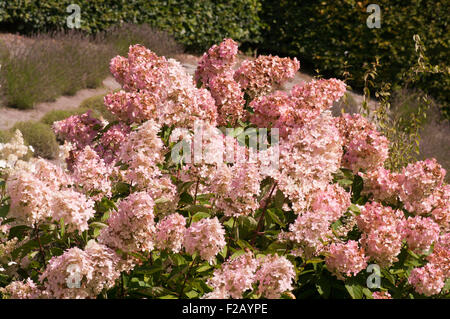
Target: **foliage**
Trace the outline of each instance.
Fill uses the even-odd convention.
[[[427,49],[431,64],[439,66],[444,72],[422,74],[419,80],[414,84],[414,88],[421,89],[442,103],[444,115],[448,113],[449,101],[448,88],[450,84],[448,65],[449,37],[449,22],[448,17],[449,5],[447,1],[432,1],[415,0],[410,2],[386,0],[376,2],[381,8],[381,28],[368,28],[365,21],[371,13],[366,12],[366,7],[373,2],[352,0],[332,1],[276,1],[262,1],[263,7],[261,18],[267,25],[263,32],[263,43],[261,49],[299,57],[308,62],[326,76],[342,77],[343,72],[349,72],[352,76],[349,82],[356,90],[364,88],[363,76],[365,71],[364,66],[375,59],[378,55],[381,67],[378,71],[377,91],[381,89],[381,82],[388,82],[395,86],[404,86],[408,80],[402,77],[404,72],[412,67],[415,61],[414,46],[411,41],[415,33],[422,38]]]
[[[91,33],[102,31],[122,22],[141,23],[147,23],[156,28],[170,33],[182,44],[192,50],[199,51],[204,50],[214,43],[219,41],[228,36],[244,43],[254,43],[259,40],[260,24],[258,14],[260,7],[259,1],[253,0],[212,1],[180,0],[171,0],[167,1],[155,0],[150,1],[146,0],[129,1],[125,0],[96,0],[79,2],[81,10],[81,30]],[[0,3],[0,24],[20,32],[52,31],[56,29],[66,28],[66,19],[62,18],[69,15],[66,11],[67,6],[73,3],[69,0],[53,0],[43,2],[38,0],[28,1],[15,0]]]
[[[101,95],[91,97],[86,99],[80,104],[79,108],[80,109],[76,112],[80,114],[86,112],[86,110],[92,110],[93,112],[93,116],[96,117],[102,116],[105,119],[110,122],[116,121],[116,117],[105,107],[103,100],[105,96],[101,94]]]
[[[46,113],[39,121],[50,126],[55,122],[58,121],[65,119],[73,115],[79,115],[84,113],[89,109],[83,108],[76,108],[78,109],[58,110],[53,110]]]
[[[429,96],[424,92],[417,92],[413,93],[407,88],[417,82],[420,78],[420,74],[428,74],[432,73],[443,72],[439,67],[430,65],[425,54],[425,48],[418,35],[414,35],[415,47],[417,59],[417,63],[404,73],[405,87],[403,90],[409,90],[408,95],[401,95],[401,100],[399,101],[399,89],[393,92],[396,96],[396,104],[394,109],[391,105],[392,84],[383,81],[381,89],[374,92],[378,102],[373,110],[369,106],[369,102],[371,94],[370,89],[375,86],[375,82],[379,74],[380,63],[378,59],[367,68],[363,78],[364,80],[364,98],[361,113],[365,116],[372,119],[390,142],[389,158],[385,165],[390,169],[398,171],[409,163],[416,161],[420,152],[419,147],[421,139],[421,131],[426,123],[427,118],[432,102]]]
[[[32,121],[28,121],[24,122],[17,122],[10,131],[14,132],[17,128],[20,130],[26,143],[34,148],[35,154],[37,156],[49,159],[53,159],[57,157],[59,151],[59,147],[54,133],[51,128],[51,127],[43,123]]]

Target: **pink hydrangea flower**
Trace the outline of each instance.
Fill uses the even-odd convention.
[[[350,198],[350,193],[346,192],[342,187],[336,184],[328,184],[324,190],[320,190],[316,193],[312,194],[311,199],[312,197],[310,206],[313,211],[318,213],[320,212],[329,214],[331,221],[335,221],[339,219],[345,212],[351,203]]]
[[[296,213],[300,213],[307,209],[308,199],[309,195],[321,189],[325,189],[332,179],[331,174],[338,170],[342,155],[342,142],[330,113],[328,111],[323,113],[313,121],[300,128],[293,130],[286,140],[281,140],[279,148],[279,169],[273,171],[271,175],[278,183],[279,189],[293,202],[293,208]]]
[[[364,255],[364,250],[358,246],[358,242],[350,240],[345,243],[332,243],[327,249],[328,254],[325,259],[328,270],[332,272],[337,278],[341,280],[345,280],[344,276],[354,276],[367,267],[367,262],[369,258]]]
[[[258,283],[258,293],[264,297],[270,299],[275,299],[280,298],[281,294],[293,289],[292,282],[295,277],[295,272],[294,267],[290,261],[283,256],[273,255],[268,255],[258,260],[259,266],[255,276]]]
[[[226,216],[233,216],[237,217],[243,215],[250,215],[258,209],[259,205],[257,197],[260,192],[260,185],[262,177],[256,164],[239,162],[230,167],[225,165],[221,168],[217,169],[211,179],[211,184],[210,188],[211,192],[216,194],[216,199],[215,204],[218,209],[222,210]]]
[[[111,288],[120,274],[116,269],[119,260],[114,251],[103,245],[90,241],[84,251],[76,247],[66,250],[63,255],[51,258],[44,272],[38,279],[45,284],[44,286],[49,298],[62,299],[74,299],[95,298],[100,294],[103,289]]]
[[[398,182],[398,174],[390,171],[380,166],[378,169],[364,173],[358,173],[364,180],[364,188],[361,194],[364,195],[369,195],[373,200],[390,203],[396,203],[400,186]]]
[[[373,292],[372,297],[374,299],[392,299],[391,294],[390,296],[389,292],[383,291],[376,291],[378,292]]]
[[[342,166],[352,170],[355,174],[361,170],[368,171],[376,170],[381,167],[382,167],[385,161],[388,157],[389,145],[387,138],[380,134],[378,131],[373,130],[371,131],[364,131],[357,137],[351,140],[346,146],[346,150],[342,159]]]
[[[105,132],[102,135],[97,146],[95,148],[96,151],[106,164],[115,164],[121,147],[125,142],[130,132],[130,127],[123,123],[119,123],[112,126]]]
[[[204,53],[198,64],[198,66],[194,78],[196,83],[200,81],[204,84],[209,83],[210,79],[228,71],[232,68],[236,61],[236,56],[238,52],[238,46],[236,42],[231,39],[227,38],[222,41],[219,45],[213,45],[208,51]]]
[[[407,218],[404,228],[404,236],[409,248],[416,253],[421,254],[428,250],[430,247],[439,237],[440,230],[439,225],[434,222],[431,218],[427,218],[419,216]]]
[[[357,218],[357,224],[359,229],[363,232],[360,241],[365,250],[367,255],[369,256],[382,266],[387,266],[398,260],[396,256],[400,253],[402,245],[403,235],[404,214],[400,211],[395,211],[390,207],[382,205],[376,202],[368,202],[361,210],[361,214]]]
[[[190,254],[198,253],[202,259],[207,261],[211,264],[213,264],[216,255],[224,248],[226,244],[224,236],[225,236],[225,231],[218,219],[216,217],[212,218],[205,218],[193,223],[186,230],[184,238],[184,246],[187,253]]]
[[[214,296],[226,295],[226,299],[229,296],[236,299],[240,299],[245,291],[252,289],[252,285],[255,281],[256,277],[255,274],[258,264],[252,253],[248,252],[234,259],[230,259],[223,263],[220,268],[215,270],[212,278],[208,279],[208,284],[213,287],[214,291],[222,291],[222,293],[214,293]]]
[[[39,289],[37,285],[28,277],[27,280],[23,282],[24,281],[14,281],[12,282],[4,288],[0,288],[0,291],[4,297],[5,296],[10,299],[37,299],[42,297],[43,293]]]
[[[157,223],[156,227],[156,231],[154,241],[157,248],[162,250],[166,249],[171,251],[177,253],[181,250],[184,238],[186,222],[185,218],[181,215],[177,213],[169,215],[165,217]]]
[[[155,230],[155,225],[153,209],[154,207],[154,202],[150,195],[145,192],[136,192],[131,194],[119,203],[117,212],[112,213],[108,220],[108,227],[103,229],[98,238],[100,242],[115,249],[119,249],[126,253],[131,252],[152,251],[154,247],[153,237]]]
[[[217,108],[218,115],[217,120],[218,125],[226,126],[227,124],[234,125],[236,124],[238,120],[243,119],[246,115],[244,109],[245,102],[244,98],[244,94],[239,85],[233,78],[233,75],[230,71],[213,77],[207,82],[207,86],[211,92],[211,96],[214,98]]]
[[[415,163],[411,163],[405,168],[403,168],[402,174],[399,175],[399,182],[401,186],[399,196],[405,207],[410,212],[420,214],[429,213],[436,204],[436,197],[431,195],[442,185],[446,172],[437,162],[434,158],[423,161],[419,161]]]
[[[101,121],[91,116],[91,110],[81,115],[75,115],[71,116],[66,119],[53,123],[53,129],[57,137],[67,141],[71,143],[78,149],[83,149],[85,146],[90,145],[100,129],[104,126]]]
[[[74,163],[72,177],[73,175],[74,180],[81,188],[84,193],[90,195],[95,199],[99,199],[103,196],[111,196],[111,182],[109,178],[111,174],[112,168],[105,164],[104,160],[89,146],[87,146],[79,153],[78,153]]]
[[[440,293],[445,284],[444,277],[440,268],[430,262],[423,267],[413,269],[410,274],[408,281],[415,289],[418,293],[426,296],[430,296],[435,295]]]
[[[165,149],[162,141],[159,137],[158,134],[160,127],[155,121],[149,120],[141,125],[137,130],[130,133],[126,141],[122,146],[120,150],[119,157],[121,161],[129,166],[125,173],[125,177],[127,181],[136,185],[140,188],[143,189],[151,185],[153,180],[161,175],[160,171],[156,165],[163,162]]]
[[[260,56],[254,60],[244,60],[234,75],[235,80],[239,83],[244,91],[252,98],[267,94],[273,89],[274,85],[281,85],[290,78],[293,78],[300,67],[300,64],[296,58],[292,59],[288,58],[281,58],[277,56]]]
[[[88,229],[88,220],[94,217],[95,212],[94,209],[94,200],[86,198],[84,194],[77,192],[71,189],[60,191],[54,194],[51,204],[51,216],[54,221],[58,222],[62,219],[67,227],[67,232],[71,232],[78,231],[79,234]]]
[[[450,232],[450,185],[444,185],[435,192],[436,200],[436,204],[434,208],[431,213],[433,220],[440,225],[441,229],[446,232]]]

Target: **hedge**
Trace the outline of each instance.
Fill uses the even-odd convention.
[[[375,56],[379,56],[381,65],[377,80],[403,85],[402,74],[416,62],[415,45],[413,39],[413,34],[419,34],[427,49],[426,54],[430,59],[430,63],[444,67],[449,66],[449,22],[450,2],[443,0],[428,1],[424,0],[413,0],[409,1],[395,0],[362,1],[346,0],[321,1],[311,0],[292,1],[284,0],[276,1],[262,0],[263,8],[261,15],[266,25],[263,31],[263,43],[259,46],[264,50],[272,52],[275,50],[280,54],[300,57],[305,62],[320,70],[321,74],[327,77],[332,76],[341,77],[346,68],[354,78],[348,82],[356,89],[361,89],[363,85],[364,63],[374,62]],[[448,73],[423,76],[416,84],[417,88],[422,89],[441,101],[448,109],[450,80]],[[368,28],[366,21],[370,14],[365,11],[370,3],[379,4],[381,11],[381,28]],[[346,60],[350,66],[344,65]]]
[[[26,33],[38,31],[50,31],[66,27],[66,19],[71,13],[66,12],[67,6],[76,2],[81,8],[81,29],[90,33],[97,33],[121,22],[147,23],[154,27],[172,33],[178,41],[191,50],[201,51],[206,49],[213,44],[219,42],[225,37],[230,37],[243,43],[256,43],[260,40],[260,22],[258,14],[261,6],[259,0],[169,0],[165,1],[157,0],[94,0],[77,2],[73,0],[11,0],[0,2],[0,26],[4,29]]]

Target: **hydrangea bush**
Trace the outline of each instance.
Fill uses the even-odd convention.
[[[0,234],[0,291],[3,298],[303,298],[310,297],[387,299],[391,298],[448,297],[450,270],[450,186],[444,183],[445,170],[433,159],[412,163],[395,173],[382,167],[389,155],[389,142],[372,123],[358,114],[333,117],[329,109],[346,91],[346,84],[336,79],[320,79],[294,86],[289,92],[277,90],[299,70],[297,59],[263,56],[236,64],[237,44],[229,38],[204,53],[193,78],[174,60],[159,56],[140,45],[131,46],[127,57],[118,56],[111,60],[110,70],[123,89],[105,96],[105,105],[119,120],[111,123],[93,118],[89,112],[54,123],[53,129],[63,143],[64,163],[60,165],[39,158],[25,162],[18,159],[27,149],[18,146],[18,156],[9,155],[14,147],[1,145],[11,164],[1,185]]]

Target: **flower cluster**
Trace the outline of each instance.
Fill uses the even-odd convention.
[[[295,271],[291,262],[285,256],[271,255],[266,255],[266,256],[258,260],[259,264],[259,268],[256,272],[255,276],[258,283],[258,293],[266,298],[273,299],[280,298],[281,294],[285,292],[293,289],[292,282],[295,277]]]
[[[434,158],[421,161],[411,164],[403,169],[402,173],[399,177],[399,182],[401,186],[399,195],[407,210],[414,213],[419,214],[429,213],[432,209],[435,202],[435,196],[432,196],[436,189],[442,185],[446,172],[437,162]]]
[[[63,255],[51,259],[44,273],[40,276],[39,280],[44,283],[45,290],[50,298],[67,298],[71,299],[88,298],[94,298],[105,289],[111,288],[120,274],[117,269],[119,259],[114,251],[103,245],[90,241],[84,250],[82,250],[76,247],[66,250]]]
[[[421,254],[429,249],[432,244],[438,239],[440,233],[440,229],[438,224],[437,224],[430,218],[418,216],[407,218],[404,228],[404,236],[409,248],[416,253]]]
[[[88,228],[87,222],[94,214],[93,206],[94,202],[83,194],[76,191],[70,187],[73,183],[72,177],[68,175],[59,167],[54,165],[49,162],[41,159],[30,162],[27,166],[17,170],[9,176],[7,192],[11,198],[11,202],[10,215],[15,218],[17,223],[34,227],[48,219],[51,219],[58,222],[63,219],[65,223],[69,225],[69,230],[78,230],[80,233]]]
[[[58,121],[53,123],[53,129],[58,138],[68,141],[74,145],[78,149],[83,149],[85,146],[90,145],[97,134],[99,129],[103,128],[103,123],[98,119],[94,118],[91,114],[93,112],[89,111],[83,114],[71,116],[64,120]]]
[[[85,194],[95,194],[92,198],[100,198],[103,196],[110,196],[111,192],[111,182],[108,177],[111,175],[112,168],[106,165],[104,161],[90,146],[86,146],[80,153],[78,153],[73,167],[73,171],[72,175],[76,184],[80,186]]]
[[[153,214],[154,201],[147,192],[137,192],[131,194],[125,199],[120,202],[118,207],[118,211],[113,213],[108,220],[108,227],[103,229],[98,239],[102,243],[120,250],[126,253],[145,251],[151,251],[154,247],[153,236],[155,229],[154,212]]]
[[[402,212],[394,210],[390,207],[382,205],[376,202],[368,202],[362,209],[361,213],[357,218],[357,223],[358,227],[363,233],[360,240],[362,245],[365,249],[367,255],[369,256],[382,266],[387,266],[398,260],[396,257],[399,254],[402,246],[404,217]]]
[[[20,130],[16,130],[10,141],[7,143],[0,143],[0,176],[7,176],[14,168],[17,162],[28,154],[33,152],[33,148],[24,144],[23,136]]]
[[[281,137],[286,137],[293,129],[301,127],[319,117],[322,112],[330,108],[334,101],[338,101],[344,94],[346,90],[346,85],[342,81],[334,79],[320,79],[294,86],[291,90],[289,94],[281,91],[276,91],[271,94],[261,96],[255,99],[249,105],[254,109],[254,113],[251,118],[251,122],[261,127],[274,127],[279,129]]]
[[[225,231],[222,225],[216,217],[212,218],[205,218],[191,224],[186,230],[184,238],[184,244],[186,252],[190,254],[198,253],[202,259],[207,261],[213,265],[215,257],[224,247],[226,243],[225,240]]]
[[[331,182],[331,174],[335,172],[339,167],[342,155],[342,142],[331,116],[329,112],[324,112],[317,118],[301,127],[292,131],[285,141],[281,141],[279,149],[280,154],[279,163],[279,170],[274,171],[272,176],[278,183],[279,189],[292,201],[295,212],[299,213],[307,209],[308,195],[318,190],[323,189]]]
[[[185,218],[181,215],[177,213],[169,215],[165,217],[157,223],[154,241],[155,241],[157,247],[162,250],[166,249],[177,253],[181,250],[183,242],[185,230],[186,222]]]
[[[238,52],[238,46],[236,42],[229,38],[224,40],[218,45],[213,45],[208,51],[204,53],[200,61],[199,61],[197,69],[195,73],[195,82],[201,81],[203,83],[207,83],[218,74],[222,74],[227,72],[232,68],[236,61],[236,56]]]
[[[345,281],[344,275],[349,276],[354,276],[367,267],[367,263],[368,257],[366,257],[364,253],[364,249],[360,248],[357,241],[350,240],[346,243],[333,243],[329,246],[327,251],[328,255],[325,260],[328,269],[338,278]]]
[[[292,59],[288,58],[281,58],[277,56],[260,56],[253,60],[245,60],[236,71],[234,75],[235,80],[239,83],[244,91],[252,98],[269,93],[275,85],[281,85],[289,79],[294,77],[296,73],[300,68],[300,64],[296,58]]]
[[[225,165],[214,172],[214,175],[211,180],[211,192],[216,194],[217,198],[215,203],[218,209],[223,210],[225,216],[236,216],[252,214],[258,208],[259,204],[257,200],[257,196],[260,192],[260,184],[262,180],[262,177],[256,164],[239,162],[231,167]]]
[[[256,278],[255,274],[258,264],[252,253],[248,252],[243,255],[229,260],[222,264],[221,268],[214,271],[214,275],[207,283],[214,288],[213,292],[204,297],[206,298],[219,295],[231,296],[233,298],[238,299],[242,298],[244,292],[251,289]]]
[[[172,125],[192,127],[193,123],[196,119],[202,119],[212,123],[216,122],[216,106],[210,93],[205,89],[197,89],[191,76],[187,74],[179,62],[163,57],[159,57],[151,51],[140,45],[129,46],[128,58],[116,57],[111,61],[110,68],[117,81],[122,84],[124,90],[108,94],[104,100],[106,107],[114,114],[127,123],[140,123],[150,120],[155,120],[161,125]]]
[[[396,204],[399,190],[399,185],[398,181],[399,175],[398,173],[392,172],[380,166],[378,169],[370,171],[366,173],[358,173],[364,180],[364,188],[362,192],[363,195],[369,195],[372,199],[380,202],[384,202]]]

